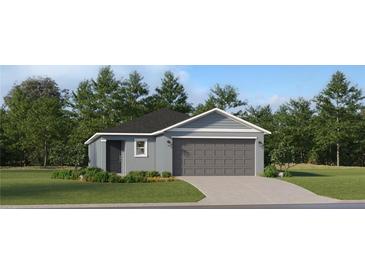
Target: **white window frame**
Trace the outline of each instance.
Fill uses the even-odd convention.
[[[134,141],[134,157],[148,157],[148,142],[147,138],[135,138]],[[144,154],[137,155],[137,142],[139,142],[142,141],[144,142]]]

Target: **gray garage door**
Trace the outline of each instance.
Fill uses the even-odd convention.
[[[175,176],[179,176],[183,175],[188,176],[230,176],[247,175],[251,176],[255,175],[255,140],[251,139],[174,139],[173,144],[173,172]]]

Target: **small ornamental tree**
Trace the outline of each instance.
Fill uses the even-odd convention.
[[[289,168],[289,167],[295,165],[295,156],[294,158],[295,153],[295,149],[293,146],[287,145],[285,141],[281,141],[283,142],[280,142],[277,148],[273,149],[271,156],[272,162],[277,165],[278,165],[280,170],[283,170],[283,166],[285,171]]]

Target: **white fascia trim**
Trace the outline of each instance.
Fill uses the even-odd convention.
[[[255,154],[254,152],[255,158],[255,163],[254,161],[255,165],[255,173],[254,173],[256,177],[257,175],[257,167],[256,169],[257,165],[257,138],[255,141],[255,146],[254,144],[255,150]]]
[[[140,158],[139,157],[143,158],[148,157],[148,142],[147,138],[135,138],[134,141],[134,157]],[[139,141],[143,141],[144,143],[144,154],[137,155],[136,150],[136,143]]]
[[[193,138],[200,139],[257,139],[257,137],[246,137],[228,136],[173,136],[170,138],[175,139],[195,139]]]
[[[87,140],[84,144],[90,144],[93,140],[99,136],[105,135],[122,136],[152,136],[155,134],[153,133],[95,133],[94,135]]]
[[[231,129],[213,128],[172,128],[174,129],[170,129],[170,131],[175,132],[183,132],[187,131],[192,132],[233,132],[248,133],[252,133],[252,132],[256,133],[261,132],[256,129]]]

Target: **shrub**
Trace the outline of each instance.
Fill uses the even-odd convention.
[[[276,167],[272,165],[269,165],[265,167],[264,172],[264,176],[267,177],[277,177],[278,175],[278,171]]]
[[[109,180],[107,180],[111,183],[124,183],[124,178],[114,173],[111,173],[109,176]]]
[[[126,175],[129,176],[127,175],[136,176],[145,177],[147,176],[147,172],[145,171],[131,171]]]
[[[103,176],[105,177],[106,175],[98,175],[98,177],[95,176],[100,173],[104,173],[104,171],[102,169],[98,168],[87,168],[83,170],[82,169],[82,174],[84,179],[89,182],[99,182]]]
[[[292,177],[292,173],[290,171],[286,170],[285,170],[283,174],[283,177]]]
[[[109,182],[109,173],[104,171],[99,172],[95,173],[94,178],[93,176],[93,181],[96,182],[104,183]]]
[[[73,171],[71,170],[62,170],[54,172],[53,171],[52,178],[63,179],[72,179]]]
[[[172,176],[171,172],[165,171],[164,170],[161,174],[162,177],[164,178],[168,178]]]
[[[147,177],[146,177],[141,174],[132,173],[128,173],[124,178],[124,182],[129,183],[142,183],[147,182]]]
[[[147,177],[159,177],[160,175],[161,174],[157,171],[147,171],[146,176]]]

